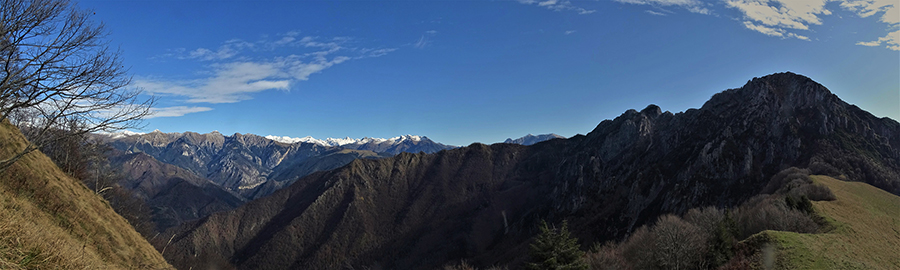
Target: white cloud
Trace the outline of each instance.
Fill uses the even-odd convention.
[[[596,12],[596,10],[590,10],[580,7],[575,6],[568,0],[546,0],[542,1],[532,0],[518,0],[519,3],[528,5],[532,5],[534,4],[540,7],[543,7],[557,12],[564,11],[574,11],[580,14],[590,14]]]
[[[233,103],[253,98],[250,94],[270,90],[280,90],[287,91],[298,82],[308,80],[310,76],[336,65],[355,59],[380,57],[396,50],[396,48],[368,48],[346,47],[353,39],[345,37],[325,38],[309,36],[300,37],[298,32],[288,32],[275,41],[264,39],[253,43],[240,40],[230,40],[225,42],[217,52],[201,48],[188,52],[184,50],[174,50],[175,57],[179,59],[189,59],[213,62],[206,65],[208,77],[190,80],[173,80],[155,77],[137,77],[132,84],[149,93],[163,96],[184,97],[183,103]],[[255,58],[250,55],[241,56],[243,52],[261,50],[277,55],[266,59]],[[206,107],[182,107],[172,107],[172,113],[191,109],[198,110]],[[179,116],[164,110],[162,115]],[[290,47],[289,50],[278,50],[282,47]],[[278,57],[279,52],[288,52]]]
[[[810,24],[820,25],[822,23],[818,15],[831,15],[830,11],[824,9],[825,4],[825,0],[725,0],[728,7],[735,8],[741,11],[748,20],[757,22],[770,27],[775,27],[779,29],[789,29],[808,30]]]
[[[213,60],[221,60],[230,58],[237,54],[236,52],[229,48],[223,47],[216,51],[212,51],[208,49],[204,48],[199,48],[189,52],[186,58],[191,59],[199,59],[208,61]]]
[[[429,43],[425,36],[423,34],[417,42],[413,44],[414,47],[420,49],[424,48]]]
[[[173,96],[182,96],[187,97],[186,103],[233,103],[253,98],[248,94],[269,90],[289,90],[293,81],[307,81],[310,75],[320,72],[334,65],[340,64],[352,58],[345,56],[337,56],[328,58],[326,54],[320,54],[312,57],[293,55],[280,58],[270,62],[234,62],[212,65],[214,75],[204,79],[189,81],[170,81],[146,78],[135,79],[134,85],[142,88],[149,93]]]
[[[743,17],[739,20],[747,29],[767,35],[784,39],[793,38],[810,41],[810,37],[801,33],[805,31],[810,31],[811,26],[822,25],[824,16],[832,15],[832,11],[826,8],[826,4],[830,2],[839,2],[842,8],[853,12],[861,17],[878,16],[880,22],[887,24],[887,34],[872,41],[858,41],[856,45],[876,47],[881,46],[893,50],[900,50],[900,18],[900,3],[896,0],[719,0],[725,7],[740,11]],[[712,14],[711,8],[719,6],[695,0],[613,0],[620,3],[652,6],[656,10],[645,10],[648,14],[657,15],[665,15],[670,12],[665,8],[672,7],[680,7],[694,13],[707,14]],[[520,0],[520,2],[531,4],[540,2],[532,0]]]
[[[791,37],[803,40],[810,41],[810,39],[806,36],[799,35],[794,33],[788,33],[787,37]]]
[[[752,30],[771,36],[784,37],[784,30],[773,28],[757,25],[756,25],[749,21],[744,21],[744,26],[748,29]]]
[[[574,33],[578,31],[575,30],[569,30],[564,32],[565,35],[569,35]]]
[[[786,38],[795,38],[803,40],[811,40],[806,36],[798,34],[796,30],[810,30],[810,26],[823,24],[822,16],[833,14],[825,6],[827,2],[840,2],[840,6],[845,9],[851,11],[864,18],[881,13],[880,22],[888,24],[888,29],[896,29],[900,23],[900,4],[895,0],[724,0],[727,7],[740,10],[744,16],[744,24],[746,28],[768,35]],[[870,46],[883,46],[892,50],[900,50],[900,33],[896,30],[874,41],[860,41],[855,45]]]
[[[412,46],[418,49],[421,49],[426,47],[432,42],[429,40],[429,36],[435,36],[438,32],[434,30],[430,30],[425,32],[417,41],[417,42],[413,43]]]
[[[795,30],[809,30],[809,25],[821,25],[822,21],[819,16],[832,14],[829,10],[825,9],[825,5],[828,0],[724,0],[727,7],[737,9],[743,13],[744,17],[744,24],[746,28],[771,36],[776,36],[784,38],[795,38],[803,40],[809,40],[808,37],[792,32]]]
[[[841,7],[857,13],[861,17],[865,18],[882,12],[882,16],[879,19],[880,22],[888,24],[888,29],[894,28],[895,31],[890,32],[874,41],[861,41],[856,43],[856,45],[869,46],[871,47],[884,45],[884,47],[891,50],[900,51],[900,30],[896,30],[900,25],[900,4],[895,0],[845,0],[841,3]]]
[[[629,4],[644,5],[648,5],[656,7],[666,7],[675,6],[683,8],[693,13],[704,14],[711,14],[711,12],[704,3],[698,0],[614,0],[617,2]],[[665,14],[649,10],[647,12],[654,15],[665,15]]]
[[[172,96],[183,96],[188,98],[185,102],[192,103],[231,103],[251,99],[247,94],[273,89],[287,90],[290,82],[279,68],[273,63],[235,62],[215,65],[214,75],[209,78],[191,81],[170,81],[139,78],[134,81],[134,85],[142,88],[149,93]]]
[[[868,47],[879,46],[880,44],[880,42],[878,41],[871,41],[869,42],[858,42],[854,45],[870,46]]]
[[[212,110],[212,108],[206,107],[199,107],[177,106],[172,107],[152,108],[153,113],[149,116],[145,117],[145,119],[148,119],[160,117],[177,117],[182,116],[186,114],[192,113],[203,112]]]
[[[879,21],[889,24],[896,24],[900,23],[900,4],[895,0],[843,0],[840,7],[856,12],[861,17],[865,18],[876,14],[883,11],[883,14]]]
[[[869,46],[871,47],[884,45],[888,49],[898,51],[900,51],[900,30],[899,30],[888,33],[885,37],[881,37],[874,41],[864,42],[857,42],[856,45]]]
[[[370,49],[366,48],[368,49],[362,49],[358,50],[362,55],[357,57],[357,59],[366,58],[378,57],[383,56],[389,53],[397,50],[397,48],[390,48],[374,49]]]

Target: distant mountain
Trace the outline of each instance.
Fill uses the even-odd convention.
[[[245,201],[237,194],[227,190],[207,179],[198,176],[191,172],[176,166],[161,162],[144,153],[134,153],[113,157],[111,161],[112,165],[122,169],[126,177],[119,184],[133,191],[135,195],[146,202],[152,208],[151,219],[157,226],[157,231],[163,231],[170,227],[179,225],[184,222],[204,217],[215,212],[230,210],[242,205]]]
[[[585,245],[621,238],[664,213],[682,213],[697,206],[734,206],[761,192],[772,176],[786,167],[810,168],[816,174],[841,175],[900,195],[900,124],[888,118],[879,118],[844,102],[812,79],[791,73],[780,73],[750,80],[745,86],[716,94],[700,108],[674,114],[651,105],[640,111],[630,110],[613,120],[604,120],[590,133],[528,146],[509,144],[484,145],[480,144],[429,154],[399,154],[393,157],[373,160],[358,159],[336,170],[315,172],[272,194],[239,207],[167,231],[165,235],[172,238],[166,258],[179,268],[201,268],[208,259],[231,262],[238,269],[328,269],[341,268],[432,269],[464,258],[479,267],[505,263],[513,268],[520,266],[541,219],[555,224],[567,219],[571,230]]]
[[[513,144],[528,145],[532,145],[541,142],[553,139],[564,139],[566,137],[552,133],[548,134],[535,135],[529,134],[525,136],[515,139],[510,138],[506,139],[503,143]]]
[[[341,139],[328,138],[324,140],[316,139],[312,137],[294,138],[283,136],[268,135],[266,138],[285,143],[295,143],[299,142],[308,143],[312,143],[325,146],[341,147],[345,149],[373,151],[379,153],[388,153],[394,155],[404,152],[415,153],[420,152],[431,153],[456,148],[455,146],[450,146],[435,142],[424,136],[406,135],[387,139],[379,138],[371,138],[353,139],[348,137]]]
[[[270,194],[274,188],[286,185],[299,178],[315,171],[333,169],[347,164],[355,157],[375,158],[388,156],[403,152],[422,152],[431,153],[455,147],[434,142],[423,136],[406,135],[389,139],[366,138],[360,139],[334,139],[318,140],[310,137],[302,138],[295,138],[272,136],[263,137],[252,134],[235,134],[227,137],[217,132],[202,134],[192,132],[178,133],[163,133],[157,130],[150,133],[117,133],[97,134],[104,137],[112,147],[125,153],[145,153],[162,162],[174,165],[189,171],[247,199],[252,199]],[[363,152],[341,152],[345,150],[357,150]],[[275,182],[266,185],[270,180]]]
[[[340,167],[345,165],[356,159],[372,159],[388,157],[392,155],[384,153],[377,153],[366,150],[358,150],[342,149],[344,150],[326,153],[322,155],[311,157],[307,159],[295,162],[285,162],[277,168],[269,178],[273,180],[268,181],[254,189],[253,193],[248,195],[248,198],[254,199],[266,196],[282,188],[290,185],[302,177],[318,171],[324,171]]]

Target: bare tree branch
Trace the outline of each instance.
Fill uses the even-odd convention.
[[[47,136],[51,130],[64,130],[73,136],[99,131],[111,131],[137,127],[141,124],[141,120],[150,114],[154,98],[142,99],[140,90],[126,88],[132,79],[127,75],[128,69],[122,65],[121,52],[110,50],[103,24],[96,24],[90,20],[89,13],[76,8],[66,0],[0,0],[0,121],[9,121],[19,127],[30,141],[29,145],[11,157],[0,157],[0,172],[26,154],[52,141],[62,139],[57,136]]]

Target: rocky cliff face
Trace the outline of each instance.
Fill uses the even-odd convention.
[[[383,160],[356,160],[341,169],[311,174],[272,195],[168,232],[176,236],[166,257],[179,268],[198,267],[205,263],[196,256],[227,261],[242,269],[277,268],[334,268],[348,265],[408,269],[431,269],[450,261],[466,258],[478,265],[518,263],[527,252],[527,242],[536,232],[536,223],[542,219],[554,222],[569,220],[571,230],[585,243],[622,238],[633,229],[664,213],[680,213],[690,208],[709,205],[732,206],[760,192],[774,173],[791,166],[812,168],[813,172],[845,176],[850,180],[866,182],[900,195],[900,124],[891,119],[879,118],[844,102],[811,79],[791,73],[780,73],[750,80],[745,86],[718,93],[700,108],[674,114],[651,105],[640,111],[630,110],[615,119],[603,121],[589,134],[527,146],[507,144],[477,145],[430,154],[402,154]]]

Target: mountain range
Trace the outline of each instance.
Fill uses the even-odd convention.
[[[406,151],[430,153],[455,147],[434,142],[423,136],[408,135],[387,139],[370,138],[356,139],[333,139],[319,140],[309,137],[297,139],[272,136],[263,137],[251,134],[236,134],[228,136],[215,132],[200,134],[191,132],[179,133],[163,133],[157,130],[149,133],[128,132],[97,134],[97,138],[107,142],[115,151],[110,161],[126,175],[121,185],[135,191],[136,196],[148,203],[153,209],[152,219],[160,231],[186,221],[201,218],[218,211],[230,210],[250,200],[265,196],[312,172],[337,168],[359,158],[382,158]]]
[[[126,133],[105,134],[107,140],[111,146],[125,154],[144,153],[164,163],[175,165],[243,197],[249,199],[267,195],[265,191],[260,192],[258,188],[268,181],[284,182],[292,180],[316,170],[325,170],[339,167],[349,162],[331,162],[327,160],[347,160],[333,156],[376,157],[393,155],[402,152],[435,152],[453,147],[431,141],[426,137],[409,135],[388,139],[377,139],[317,140],[310,137],[298,139],[271,136],[263,137],[252,134],[235,134],[228,137],[217,132],[201,134],[191,132],[179,133],[163,133],[158,130],[147,134]],[[315,168],[313,170],[302,170],[301,167]]]
[[[214,261],[243,269],[324,269],[349,268],[432,269],[463,258],[478,266],[501,264],[519,267],[541,220],[556,224],[566,219],[573,234],[586,244],[620,239],[664,213],[682,213],[691,208],[705,206],[732,207],[761,192],[772,176],[788,167],[808,168],[817,174],[832,175],[870,184],[894,194],[900,194],[900,125],[892,119],[877,117],[843,101],[820,84],[804,76],[786,72],[749,80],[744,86],[716,94],[700,108],[677,113],[664,112],[654,104],[639,111],[629,110],[612,120],[603,120],[590,133],[526,146],[513,144],[475,145],[431,153],[402,153],[381,159],[356,159],[337,169],[314,172],[271,194],[236,208],[171,228],[164,233],[172,243],[154,243],[159,249],[164,245],[174,251],[163,255],[178,268],[200,268]]]

